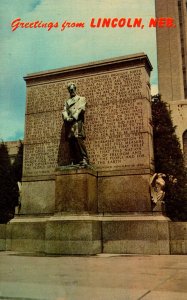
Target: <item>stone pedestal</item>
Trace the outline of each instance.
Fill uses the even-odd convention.
[[[103,222],[103,252],[108,253],[145,254],[153,255],[166,254],[170,254],[170,247],[168,218],[161,216],[134,216],[130,216],[122,217],[111,217],[110,219]]]
[[[96,213],[98,209],[97,200],[97,172],[89,168],[84,169],[74,168],[64,168],[60,167],[56,172],[55,189],[55,213],[61,212],[82,213],[87,212],[92,213]]]
[[[65,216],[59,214],[58,216],[48,217],[18,217],[12,220],[9,224],[5,225],[0,224],[0,250],[15,251],[25,253],[32,253],[66,255],[91,255],[101,253],[134,254],[156,255],[179,254],[187,254],[187,227],[186,222],[173,222],[163,216],[139,215],[117,215],[113,214],[104,216],[97,214],[93,215],[76,215],[69,214]]]
[[[169,222],[170,241],[170,253],[173,254],[177,255],[182,254],[187,254],[187,222]]]
[[[123,171],[113,172],[98,172],[98,208],[99,212],[106,213],[131,213],[138,212],[136,213],[147,212],[151,213],[151,205],[149,187],[149,181],[150,177],[148,169],[146,174],[138,174],[143,170],[134,170],[131,174],[127,174]]]
[[[92,255],[100,253],[102,248],[101,229],[101,222],[98,220],[93,218],[82,216],[74,216],[71,215],[67,216],[41,217],[18,217],[14,219],[7,225],[0,225],[0,229],[4,229],[4,233],[0,240],[0,250],[15,251],[26,253],[57,254],[61,255],[65,254],[72,255]]]
[[[45,253],[50,254],[56,254],[79,255],[90,255],[97,254],[102,252],[101,226],[100,221],[90,217],[78,216],[72,216],[70,215],[65,217],[61,216],[52,217],[46,224],[46,234],[45,249]]]
[[[20,213],[24,215],[45,215],[53,214],[55,209],[55,178],[54,174],[49,176],[43,176],[25,177],[23,178],[22,187],[22,194],[21,209]]]

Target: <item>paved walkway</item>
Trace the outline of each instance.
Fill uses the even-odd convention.
[[[138,300],[142,299],[147,300],[163,300],[167,299],[172,300],[180,300],[187,299],[187,256],[155,256],[121,255],[108,255],[104,254],[95,256],[80,257],[76,256],[50,257],[42,257],[22,255],[10,252],[0,252],[0,300],[61,300]]]

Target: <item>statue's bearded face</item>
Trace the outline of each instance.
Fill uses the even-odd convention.
[[[71,97],[74,97],[76,94],[76,89],[75,84],[74,86],[73,84],[69,86],[68,89]]]

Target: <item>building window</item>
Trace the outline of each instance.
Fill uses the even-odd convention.
[[[184,160],[185,166],[187,169],[187,129],[183,134],[183,148]]]

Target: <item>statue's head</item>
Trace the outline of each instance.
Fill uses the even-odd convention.
[[[69,83],[67,86],[69,92],[71,97],[74,97],[76,94],[76,85],[73,83]]]

